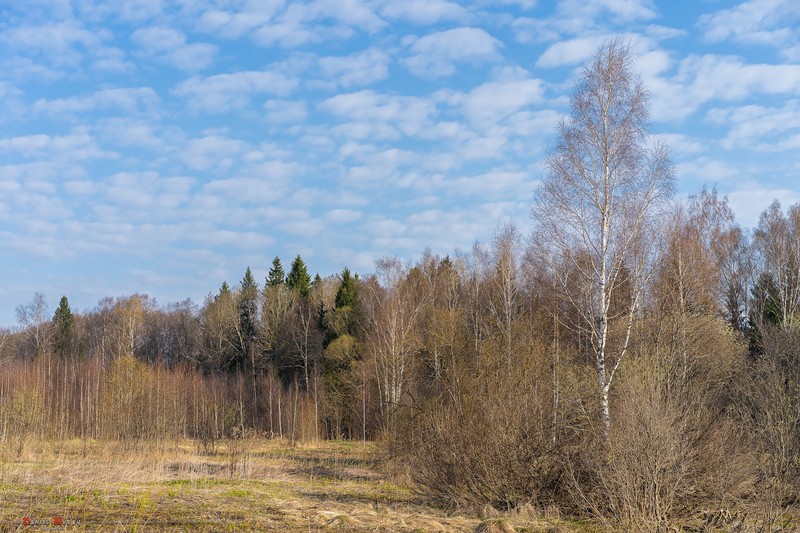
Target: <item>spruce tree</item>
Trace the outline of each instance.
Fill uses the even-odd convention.
[[[306,266],[299,254],[292,262],[290,272],[287,278],[287,284],[289,288],[297,292],[300,296],[305,297],[309,296],[311,279]]]
[[[230,288],[226,281],[223,281],[223,282],[219,290],[219,292],[215,299],[225,298],[230,296]]]
[[[248,267],[240,284],[239,305],[238,303],[241,350],[241,355],[243,362],[250,353],[250,351],[257,341],[258,332],[257,323],[257,310],[258,286],[253,277],[250,268]]]
[[[286,276],[279,257],[277,255],[272,262],[272,266],[269,271],[267,281],[267,286],[276,286],[284,284],[286,281]]]
[[[345,267],[341,276],[341,282],[335,297],[335,308],[352,307],[355,300],[356,290],[355,280],[352,276],[349,268]]]
[[[71,311],[66,295],[62,296],[58,307],[55,312],[53,319],[54,337],[53,339],[55,352],[63,357],[67,354],[69,347],[73,324],[74,324],[74,316]]]

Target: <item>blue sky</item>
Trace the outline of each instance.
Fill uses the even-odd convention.
[[[275,254],[287,264],[299,252],[313,273],[333,274],[346,265],[362,274],[372,271],[375,258],[391,255],[414,259],[427,247],[443,255],[489,238],[498,225],[513,219],[524,232],[530,225],[529,208],[557,117],[567,111],[568,95],[582,62],[612,33],[629,39],[642,77],[651,92],[652,130],[671,146],[682,196],[711,185],[728,196],[742,225],[751,226],[774,197],[786,206],[800,200],[800,3],[796,0],[559,0],[308,0],[287,2],[280,0],[0,0],[0,325],[14,324],[14,308],[42,291],[53,310],[63,293],[78,311],[93,307],[101,297],[145,292],[163,303],[190,298],[199,303],[224,280],[238,282],[248,264],[262,281]]]

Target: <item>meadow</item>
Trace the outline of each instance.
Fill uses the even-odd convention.
[[[227,439],[210,451],[190,440],[174,443],[69,440],[27,442],[21,452],[16,445],[0,447],[0,522],[3,530],[107,531],[473,531],[493,525],[494,529],[524,531],[573,530],[554,516],[547,518],[531,508],[502,513],[489,511],[483,513],[451,512],[429,505],[400,474],[390,474],[384,466],[378,444],[369,442],[321,441],[301,444],[275,439]]]

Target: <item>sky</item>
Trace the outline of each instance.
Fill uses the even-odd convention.
[[[750,228],[774,198],[786,206],[800,201],[800,9],[798,0],[294,0],[0,0],[0,326],[14,325],[16,307],[43,293],[52,312],[63,294],[78,312],[93,308],[102,297],[146,293],[162,304],[190,298],[199,304],[223,282],[238,283],[248,265],[262,282],[275,255],[287,266],[300,253],[312,274],[331,275],[346,266],[363,274],[374,271],[374,260],[391,255],[413,261],[427,248],[442,256],[489,239],[500,225],[514,220],[523,234],[531,226],[530,206],[559,117],[569,112],[569,95],[583,65],[608,35],[629,41],[637,69],[650,94],[652,133],[670,146],[681,197],[711,186],[728,197],[740,224]]]

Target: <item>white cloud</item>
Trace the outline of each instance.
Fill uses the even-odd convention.
[[[252,32],[253,39],[258,43],[265,46],[276,44],[286,47],[294,47],[327,40],[337,40],[353,36],[356,29],[373,33],[386,26],[386,22],[376,15],[372,7],[362,0],[315,0],[308,2],[289,2],[286,9],[267,23]]]
[[[110,73],[127,73],[135,70],[135,65],[126,59],[126,54],[121,49],[109,47],[103,47],[96,50],[94,61],[89,65],[92,69]]]
[[[676,171],[678,176],[685,180],[691,180],[699,184],[714,184],[722,182],[733,183],[741,174],[740,169],[723,160],[705,156],[694,159],[685,161],[676,165]]]
[[[722,146],[727,149],[748,148],[766,151],[789,150],[796,149],[792,142],[792,133],[800,131],[800,100],[790,100],[782,107],[767,107],[759,105],[750,105],[728,108],[715,108],[708,111],[707,118],[714,123],[729,126],[730,129],[722,141]]]
[[[319,69],[326,86],[347,88],[366,85],[385,79],[388,75],[389,56],[382,50],[373,48],[347,56],[327,56],[319,59]]]
[[[229,246],[242,249],[262,249],[270,246],[275,242],[273,238],[262,233],[227,230],[211,230],[192,236],[187,236],[187,240],[199,243],[199,244],[215,246]]]
[[[514,34],[515,40],[523,44],[547,42],[557,41],[561,37],[562,33],[566,33],[566,29],[551,19],[541,19],[529,17],[519,17],[514,19],[510,22],[510,26]]]
[[[268,122],[278,124],[296,124],[305,121],[308,115],[307,107],[305,101],[297,101],[270,99],[265,103],[264,107],[266,111],[266,118]]]
[[[333,224],[344,224],[357,221],[363,217],[363,213],[359,211],[348,209],[334,209],[327,212],[324,217],[326,222]]]
[[[29,58],[17,56],[14,56],[0,63],[0,67],[5,78],[23,83],[28,83],[32,81],[39,82],[50,82],[62,78],[66,75],[66,70],[59,67],[52,67],[39,62],[35,62]]]
[[[525,10],[531,10],[535,8],[538,4],[537,0],[483,0],[481,3],[484,5],[493,6],[498,4],[502,5],[515,6]]]
[[[365,150],[355,153],[350,153],[346,173],[344,178],[347,183],[360,185],[367,184],[388,188],[397,181],[398,169],[419,160],[418,155],[412,152],[393,148],[378,150],[368,145]]]
[[[591,57],[602,43],[605,38],[606,37],[602,35],[572,39],[554,44],[544,51],[536,62],[536,66],[545,68],[576,64],[581,63]]]
[[[800,65],[746,64],[739,58],[728,56],[703,55],[705,56],[691,56],[682,62],[678,80],[691,79],[692,92],[700,98],[705,99],[718,98],[726,100],[740,100],[754,94],[800,94]]]
[[[624,24],[656,18],[658,12],[652,0],[560,0],[555,19],[572,19],[572,24],[576,27],[585,27],[593,20],[597,20],[602,16],[609,16],[615,24]]]
[[[267,23],[274,18],[279,11],[285,4],[285,0],[259,0],[261,1],[244,3],[240,11],[228,11],[220,9],[208,9],[203,12],[198,21],[197,25],[199,30],[217,34],[225,38],[237,38]]]
[[[361,0],[314,0],[307,5],[302,7],[297,8],[306,11],[306,15],[315,19],[323,19],[327,18],[337,20],[349,26],[353,26],[370,32],[374,32],[386,26],[386,22],[378,17],[368,3]]]
[[[511,22],[515,37],[520,43],[541,42],[550,42],[560,40],[567,36],[582,36],[603,33],[611,31],[611,25],[622,25],[629,26],[634,23],[650,20],[659,15],[652,0],[559,0],[555,13],[546,18],[519,17]]]
[[[422,134],[432,123],[432,119],[437,113],[436,107],[431,101],[421,98],[380,94],[370,90],[338,95],[324,101],[319,105],[322,109],[347,120],[347,127],[339,130],[353,137],[364,138],[374,134],[384,138],[390,138],[400,135],[412,136]]]
[[[192,140],[188,142],[186,147],[182,153],[182,157],[184,162],[189,168],[197,170],[206,170],[213,167],[229,168],[233,163],[233,156],[237,156],[244,152],[246,148],[246,144],[242,141],[229,139],[218,136],[207,136],[202,138]]]
[[[663,133],[652,136],[666,145],[672,154],[689,155],[695,155],[707,151],[708,147],[699,140],[684,134],[672,133]]]
[[[75,1],[65,0],[65,4],[74,3],[76,10],[83,18],[98,20],[107,18],[112,19],[117,19],[126,22],[139,22],[150,19],[162,14],[164,10],[163,0],[117,0],[113,2],[94,2],[90,0]]]
[[[757,95],[800,95],[800,65],[783,64],[747,64],[739,57],[707,54],[702,56],[692,55],[678,62],[678,72],[672,77],[652,77],[644,80],[652,95],[652,113],[655,120],[680,120],[686,118],[706,103],[716,101],[738,102]]]
[[[87,96],[62,98],[53,100],[39,99],[32,106],[33,111],[55,115],[70,113],[94,112],[106,110],[135,114],[146,113],[152,113],[154,109],[161,101],[153,89],[146,87],[139,88],[126,88],[104,89]]]
[[[75,19],[62,22],[44,24],[40,26],[22,26],[13,28],[3,31],[0,38],[7,46],[26,51],[26,53],[35,52],[46,54],[49,60],[56,64],[74,64],[80,59],[81,55],[75,48],[92,49],[100,46],[105,33],[97,34],[84,28]]]
[[[151,27],[136,30],[130,38],[142,47],[144,55],[184,71],[196,71],[204,69],[211,64],[217,52],[217,46],[205,43],[194,43],[190,44],[186,42],[186,36],[180,31],[167,27]]]
[[[510,80],[486,82],[467,93],[458,93],[451,96],[450,103],[461,107],[468,120],[481,125],[486,125],[496,123],[525,107],[543,101],[543,84],[541,80],[535,79]]]
[[[207,184],[203,189],[206,193],[211,194],[223,199],[227,202],[234,201],[244,201],[248,203],[269,203],[274,202],[280,199],[284,188],[276,186],[275,180],[265,178],[260,179],[254,178],[233,178],[221,180],[215,180]]]
[[[605,11],[611,14],[617,23],[625,23],[640,20],[649,20],[657,16],[657,10],[652,0],[569,0],[564,3],[565,10],[579,10],[584,9],[597,12]]]
[[[410,45],[410,56],[401,61],[415,75],[432,78],[449,76],[455,73],[457,64],[463,63],[474,64],[497,61],[502,57],[498,49],[503,47],[502,43],[483,29],[477,28],[463,27],[430,34],[413,41]]]
[[[145,148],[158,152],[168,151],[172,149],[172,140],[166,138],[158,124],[147,120],[132,118],[114,118],[98,119],[90,129],[108,143],[116,146]]]
[[[406,0],[402,2],[390,0],[383,4],[380,10],[381,15],[393,19],[405,20],[415,24],[424,25],[435,24],[444,21],[465,21],[469,15],[462,5],[445,0]]]
[[[71,180],[64,183],[63,186],[65,192],[72,195],[89,196],[94,194],[98,188],[97,184],[92,180]]]
[[[0,139],[0,151],[10,152],[16,155],[29,158],[36,157],[45,157],[62,158],[70,160],[113,158],[119,154],[100,149],[93,138],[84,129],[75,129],[70,134],[59,136],[52,136],[45,134],[37,134]]]
[[[176,95],[188,98],[190,107],[194,110],[209,113],[221,113],[242,108],[249,104],[251,94],[268,94],[284,96],[290,93],[298,84],[297,79],[290,78],[279,72],[265,71],[241,71],[228,74],[220,74],[207,77],[193,77],[179,84],[174,91]]]
[[[264,46],[271,46],[277,44],[285,48],[290,48],[308,45],[330,40],[339,40],[351,37],[354,33],[345,27],[328,27],[316,25],[309,26],[299,21],[291,20],[290,21],[276,22],[265,25],[256,30],[252,34],[253,40],[258,44]]]
[[[652,38],[638,33],[624,33],[622,34],[599,34],[565,40],[556,43],[548,47],[539,58],[536,63],[537,67],[548,68],[580,64],[591,58],[603,43],[610,37],[615,37],[630,45],[630,52],[637,59],[637,63],[642,62],[647,69],[659,71],[665,68],[664,62],[668,60],[668,55],[657,49],[657,42]]]
[[[162,0],[122,0],[117,2],[113,2],[112,5],[116,4],[120,18],[124,20],[133,21],[146,20],[162,13],[163,8]]]
[[[793,61],[800,59],[800,31],[798,27],[800,20],[800,4],[795,0],[748,0],[734,7],[720,10],[701,16],[698,24],[705,29],[705,38],[713,42],[729,40],[747,44],[758,44],[776,47],[783,58]]]
[[[40,152],[51,143],[51,137],[45,134],[35,134],[10,138],[0,139],[0,150],[13,152],[23,156],[30,156]]]
[[[788,206],[800,202],[800,193],[795,189],[785,187],[765,185],[761,183],[749,181],[738,185],[734,190],[726,194],[730,205],[736,214],[738,222],[746,227],[755,227],[761,214],[775,199],[779,199],[783,206]]]
[[[477,196],[483,200],[492,198],[519,197],[528,194],[532,189],[529,175],[525,172],[497,170],[474,176],[459,177],[449,181],[447,186],[452,186],[456,194]]]
[[[195,179],[187,177],[172,177],[164,176],[154,171],[143,171],[139,172],[120,172],[107,177],[95,190],[112,204],[124,211],[124,220],[128,222],[161,223],[167,220],[183,219],[186,215],[180,210],[189,203]],[[69,185],[68,192],[75,194],[85,194],[85,185],[80,181],[74,181]]]

